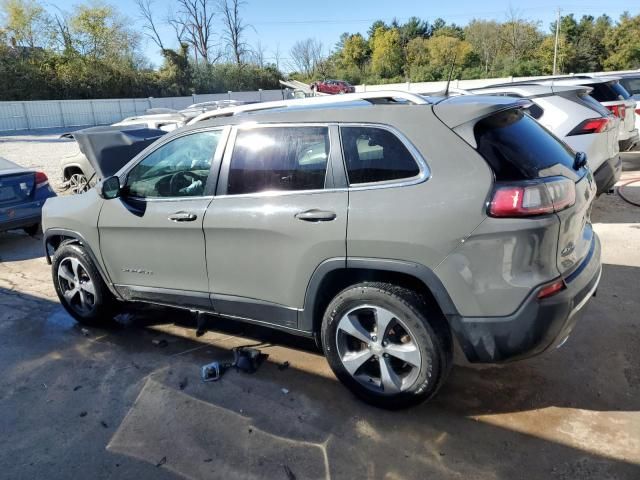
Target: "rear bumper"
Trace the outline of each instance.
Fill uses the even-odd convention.
[[[578,313],[595,293],[601,277],[601,249],[598,237],[594,234],[593,242],[588,256],[578,268],[565,278],[567,288],[552,297],[539,300],[537,295],[541,287],[535,288],[514,314],[504,317],[456,317],[450,319],[452,327],[469,362],[489,363],[502,362],[530,357],[541,353],[546,350],[559,346],[567,339],[579,317]]]
[[[640,142],[640,135],[638,129],[634,129],[628,138],[619,141],[620,151],[626,151],[632,148]]]
[[[11,220],[4,219],[0,219],[0,232],[10,230],[22,228],[31,226],[40,223],[41,219],[41,215],[39,213],[37,216],[33,216],[23,217],[16,219],[9,219]]]
[[[594,173],[594,178],[596,182],[598,195],[605,193],[611,189],[619,179],[622,171],[622,163],[620,155],[616,155],[603,163]]]

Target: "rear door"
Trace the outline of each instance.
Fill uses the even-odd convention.
[[[289,327],[297,327],[297,312],[303,307],[306,288],[315,269],[325,260],[346,255],[345,245],[348,197],[346,189],[335,188],[331,165],[339,155],[336,127],[319,124],[280,125],[239,126],[233,132],[225,156],[216,195],[208,209],[204,222],[210,290],[215,310],[221,313]]]
[[[215,176],[210,175],[212,162],[217,151],[222,152],[226,130],[215,129],[187,133],[163,143],[144,157],[128,171],[121,181],[124,185],[121,197],[104,202],[98,221],[102,257],[110,277],[120,292],[126,297],[163,303],[209,307],[208,282],[205,258],[205,246],[202,225],[206,210],[213,197]]]

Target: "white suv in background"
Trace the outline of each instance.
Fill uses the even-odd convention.
[[[568,77],[556,77],[545,79],[533,80],[532,82],[545,85],[562,86],[578,85],[591,87],[593,89],[590,95],[604,106],[620,119],[619,134],[620,151],[626,151],[631,149],[639,142],[640,138],[636,124],[636,102],[618,80],[622,78],[618,76],[593,76],[580,74]]]
[[[580,86],[567,86],[528,84],[524,82],[500,85],[467,91],[472,94],[501,95],[524,98],[531,101],[532,105],[528,110],[530,115],[570,146],[574,151],[586,153],[588,165],[594,173],[599,194],[610,190],[619,178],[621,170],[618,138],[620,120],[589,95],[593,88]]]

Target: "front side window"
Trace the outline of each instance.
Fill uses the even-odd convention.
[[[342,143],[349,181],[351,185],[356,184],[397,180],[415,177],[420,174],[420,169],[415,159],[401,140],[391,132],[382,128],[363,126],[348,126],[340,128]]]
[[[141,198],[203,196],[212,160],[221,135],[221,130],[196,133],[177,138],[163,145],[154,151],[135,166],[129,173],[126,184],[128,195]]]
[[[238,130],[229,168],[227,191],[228,195],[257,193],[267,191],[293,191],[323,189],[324,185],[330,147],[328,127],[297,126],[295,127],[267,127]]]

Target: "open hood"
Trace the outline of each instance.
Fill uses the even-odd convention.
[[[106,178],[113,175],[150,144],[167,133],[162,130],[148,128],[142,125],[133,125],[129,126],[105,126],[93,127],[76,131],[68,134],[76,140],[81,151],[92,165],[98,178]]]

